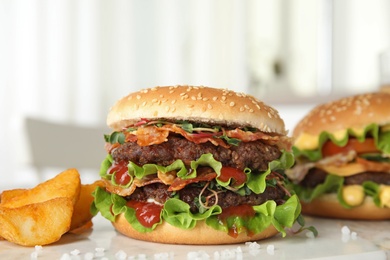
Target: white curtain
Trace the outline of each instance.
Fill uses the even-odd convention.
[[[38,116],[51,120],[90,125],[104,125],[109,107],[119,98],[129,92],[142,88],[164,85],[186,84],[205,85],[248,92],[266,100],[291,102],[296,96],[308,97],[312,103],[316,96],[336,92],[374,89],[379,80],[377,58],[378,54],[390,46],[390,39],[387,32],[390,28],[389,2],[385,0],[360,0],[356,1],[312,0],[150,0],[0,0],[0,135],[2,139],[0,147],[1,179],[6,182],[5,178],[14,179],[21,166],[29,162],[22,121],[25,116]],[[329,89],[318,91],[323,86]]]
[[[122,0],[0,0],[0,120],[2,124],[0,131],[3,140],[0,146],[1,175],[12,180],[12,174],[21,170],[17,166],[28,163],[29,158],[26,149],[26,140],[23,125],[23,119],[26,115],[43,117],[50,120],[91,125],[103,125],[109,107],[119,98],[129,92],[156,85],[199,84],[244,91],[248,88],[245,66],[245,33],[242,29],[245,25],[245,1],[219,1],[197,0],[192,1],[170,0],[166,1]]]

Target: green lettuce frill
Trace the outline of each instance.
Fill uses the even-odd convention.
[[[166,166],[162,166],[154,164],[146,164],[142,166],[139,166],[132,162],[129,162],[128,167],[128,173],[130,177],[130,182],[123,187],[125,188],[130,186],[133,181],[134,177],[141,179],[149,175],[154,174],[158,171],[162,173],[167,173],[175,170],[178,178],[186,179],[197,178],[197,168],[200,166],[207,166],[212,168],[217,174],[216,182],[223,187],[229,186],[231,182],[231,179],[225,182],[221,181],[218,177],[221,175],[222,163],[214,159],[213,154],[203,154],[200,158],[195,161],[191,161],[189,170],[182,160],[177,160],[170,165]],[[240,189],[245,185],[253,192],[257,194],[264,192],[267,185],[265,179],[272,171],[281,170],[290,168],[294,162],[294,157],[291,152],[283,151],[280,158],[269,163],[267,171],[252,173],[251,169],[247,168],[243,171],[247,176],[247,181],[238,187],[236,186],[233,188]],[[110,180],[113,185],[120,186],[115,181],[115,174],[107,174],[107,171],[113,162],[111,155],[108,155],[101,165],[100,172],[100,176],[105,179]]]
[[[336,193],[338,200],[343,207],[348,208],[353,208],[345,202],[342,195],[342,189],[344,181],[344,177],[328,174],[324,182],[324,183],[318,185],[314,188],[306,188],[299,185],[294,185],[294,189],[296,193],[302,201],[308,203],[322,195],[328,193]],[[371,181],[365,181],[362,185],[364,192],[366,196],[371,196],[376,206],[380,207],[380,203],[379,194],[380,188],[378,184]]]
[[[364,128],[363,134],[359,134],[355,133],[352,129],[348,129],[344,137],[339,139],[337,139],[331,134],[325,131],[319,135],[319,144],[317,149],[313,150],[301,150],[293,145],[293,152],[296,158],[305,157],[312,161],[319,161],[322,157],[322,152],[321,152],[323,144],[327,141],[330,140],[335,144],[341,147],[346,145],[350,136],[357,138],[361,142],[365,141],[366,137],[373,137],[375,141],[376,147],[380,150],[385,154],[390,154],[390,131],[381,132],[378,124],[371,124]]]
[[[238,233],[245,232],[252,234],[256,234],[261,232],[272,225],[284,236],[286,235],[285,228],[291,228],[299,216],[301,211],[301,207],[297,195],[292,195],[283,205],[277,205],[275,201],[269,201],[257,206],[253,206],[255,213],[254,218],[249,218],[234,216],[227,218],[227,221],[220,221],[218,215],[222,213],[222,208],[216,204],[202,213],[191,213],[190,206],[186,203],[176,198],[171,198],[166,201],[163,207],[160,217],[160,221],[149,228],[144,227],[136,218],[135,209],[126,206],[126,200],[118,195],[107,192],[99,187],[93,192],[94,200],[91,206],[91,212],[94,216],[99,212],[107,219],[113,222],[116,216],[123,213],[127,221],[131,224],[133,228],[140,232],[150,232],[164,221],[173,226],[183,229],[193,229],[196,225],[197,221],[205,221],[206,224],[214,229],[223,231],[227,233],[230,228],[234,227]]]

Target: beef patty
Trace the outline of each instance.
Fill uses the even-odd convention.
[[[371,181],[380,184],[390,185],[390,174],[382,172],[364,172],[350,176],[344,177],[344,185],[353,185],[355,184],[360,185],[366,181]],[[305,187],[312,188],[324,182],[327,175],[326,172],[318,168],[312,168],[302,181],[300,184]]]
[[[232,191],[226,190],[222,192],[217,192],[218,199],[217,204],[223,208],[245,204],[253,206],[262,204],[268,200],[274,200],[278,205],[284,202],[285,191],[277,186],[274,187],[268,186],[263,193],[258,194],[252,193],[245,196],[240,195]],[[126,198],[128,200],[133,200],[145,202],[149,199],[153,199],[162,204],[171,197],[173,192],[169,191],[167,185],[160,183],[154,183],[143,187],[137,188],[134,193]],[[205,184],[190,184],[183,189],[176,192],[180,200],[186,202],[190,207],[191,212],[195,213],[199,211],[196,198],[198,198],[200,193],[205,197],[210,196],[208,203],[208,206],[214,205],[216,201],[216,197],[210,195],[214,194],[210,190],[206,189],[202,192],[202,186]]]
[[[220,146],[216,146],[209,142],[196,144],[180,136],[170,135],[168,141],[157,145],[141,146],[134,142],[128,142],[113,150],[111,154],[113,158],[116,162],[123,161],[131,161],[138,165],[143,165],[149,163],[165,166],[169,165],[179,158],[187,165],[192,161],[198,159],[202,154],[211,153],[217,161],[221,162],[225,166],[232,167],[243,170],[247,167],[254,170],[264,171],[268,169],[268,163],[280,157],[281,153],[277,146],[267,145],[261,141],[245,142],[240,142],[237,147],[233,145],[229,148],[225,148]]]

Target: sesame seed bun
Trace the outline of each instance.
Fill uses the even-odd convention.
[[[250,241],[255,241],[271,237],[277,234],[279,232],[271,225],[263,231],[255,235],[251,236],[246,235],[246,233],[240,233],[236,239],[224,232],[216,230],[206,225],[204,221],[198,221],[196,226],[192,229],[186,230],[175,227],[165,222],[157,226],[156,229],[151,232],[141,233],[135,230],[127,221],[123,213],[117,216],[116,220],[112,223],[116,230],[124,235],[135,239],[153,242],[171,244],[189,244],[193,245],[232,244]]]
[[[284,122],[280,117],[278,112],[274,109],[250,95],[235,92],[230,90],[213,88],[200,86],[165,86],[146,89],[132,93],[119,100],[111,109],[107,118],[107,125],[117,131],[137,122],[142,118],[151,119],[164,119],[183,120],[224,125],[233,125],[246,126],[256,128],[263,132],[274,133],[285,135],[286,133]]]
[[[318,142],[320,134],[324,132],[337,136],[337,133],[347,134],[347,130],[362,130],[373,123],[381,126],[390,125],[390,94],[383,92],[375,92],[371,93],[359,94],[343,98],[327,103],[321,104],[310,111],[297,125],[293,131],[293,136],[295,140],[294,146],[302,151],[307,150],[314,150],[320,147]],[[365,197],[363,203],[357,207],[347,208],[343,207],[337,197],[336,191],[328,194],[323,194],[309,202],[301,201],[303,214],[333,218],[369,220],[379,220],[390,219],[390,208],[386,207],[378,207],[374,203],[371,195],[362,193]],[[353,175],[366,173],[364,181],[372,179],[366,177],[377,172],[388,172],[384,166],[387,163],[383,162],[383,167],[374,169],[367,169],[361,164],[355,161],[355,158],[347,159],[346,150],[336,150],[332,156],[338,156],[339,161],[326,160],[330,157],[324,151],[321,158],[316,158],[322,162],[316,161],[317,165],[306,168],[307,172],[311,167],[315,168],[317,167],[326,173],[351,179]],[[299,176],[301,170],[310,164],[306,160],[296,156],[296,168],[295,176]],[[364,182],[359,180],[359,185]],[[348,168],[350,172],[344,172]],[[345,188],[349,184],[343,184]],[[352,192],[350,196],[356,196]],[[297,184],[301,181],[304,177],[302,177]],[[345,148],[349,147],[345,144]]]
[[[322,217],[343,219],[358,220],[385,220],[390,219],[390,208],[381,208],[376,206],[373,201],[372,197],[366,197],[363,203],[359,206],[348,209],[344,208],[338,201],[336,193],[322,195],[309,203],[301,202],[302,207],[302,211],[305,215],[309,215]]]
[[[319,105],[313,109],[298,123],[293,132],[293,137],[297,138],[303,134],[307,134],[315,136],[324,131],[332,133],[349,128],[363,128],[368,125],[374,123],[381,125],[385,125],[390,123],[390,94],[383,92],[373,93],[361,94],[343,98],[335,101]]]

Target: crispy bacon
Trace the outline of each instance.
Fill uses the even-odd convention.
[[[146,176],[142,179],[135,178],[130,186],[126,188],[112,184],[110,180],[103,179],[105,186],[107,191],[117,194],[121,196],[128,196],[132,194],[137,187],[141,187],[154,183],[163,183],[161,179],[158,178],[156,174],[152,174],[154,175],[150,175]]]
[[[366,171],[375,172],[385,172],[390,173],[390,163],[383,162],[379,162],[371,161],[364,159],[360,157],[356,157],[356,162],[363,165],[366,170]]]
[[[322,167],[331,165],[340,167],[349,163],[353,163],[361,165],[361,172],[384,172],[390,173],[390,163],[382,162],[378,162],[367,160],[363,158],[359,157],[356,151],[351,150],[345,153],[336,154],[332,156],[326,157],[316,162],[312,162],[302,163],[296,165],[292,168],[286,170],[287,176],[292,180],[298,183],[303,180],[309,171],[311,169],[315,167],[322,168]],[[361,173],[359,171],[355,174]]]
[[[168,191],[175,191],[183,189],[185,186],[191,183],[196,183],[204,181],[210,181],[216,178],[217,174],[210,168],[207,167],[197,168],[197,177],[188,179],[184,179],[177,177],[173,182],[168,189]]]
[[[141,146],[146,146],[155,144],[159,144],[167,141],[168,139],[167,138],[169,134],[169,131],[165,129],[154,126],[151,126],[147,127],[139,127],[136,134],[137,138],[137,144]]]
[[[218,137],[224,134],[230,138],[235,138],[245,142],[249,142],[258,140],[262,140],[272,145],[277,144],[282,149],[291,150],[291,139],[286,136],[272,135],[261,132],[256,132],[244,131],[240,129],[226,130],[217,133],[211,132],[191,133],[187,132],[179,126],[175,124],[167,124],[160,127],[152,126],[138,127],[137,130],[130,132],[125,132],[126,138],[126,142],[133,142],[137,141],[137,144],[141,146],[146,146],[166,142],[169,133],[181,134],[183,137],[192,142],[197,144],[209,142],[213,143],[216,146],[221,146],[228,149],[231,146],[222,139]]]

